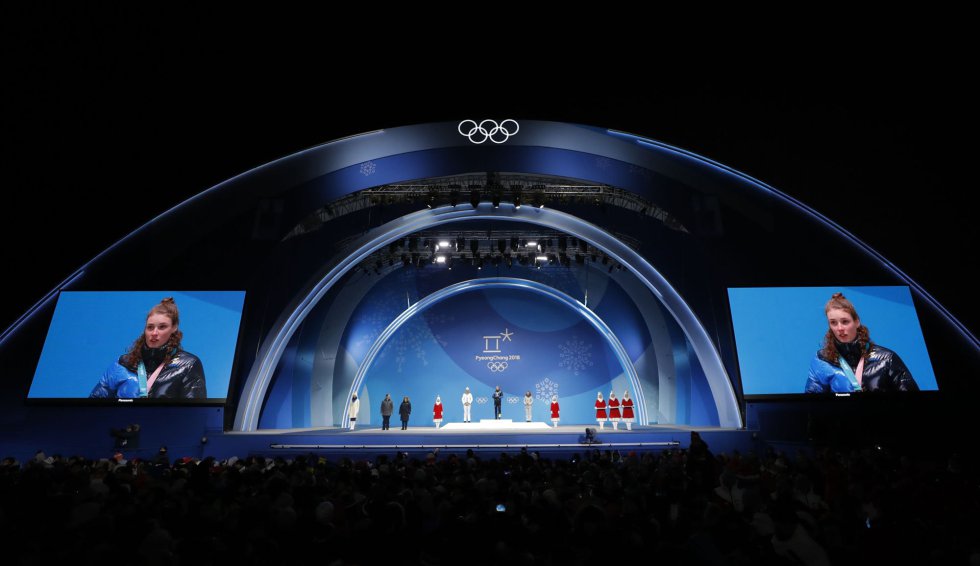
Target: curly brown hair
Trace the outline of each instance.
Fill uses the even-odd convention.
[[[179,327],[179,312],[173,297],[166,297],[158,304],[151,308],[146,317],[147,320],[152,314],[161,314],[169,317],[175,329],[164,346],[166,353],[163,364],[168,364],[181,349],[182,333]],[[121,359],[122,364],[133,369],[142,361],[142,349],[145,345],[145,332],[142,332]]]
[[[825,314],[832,310],[842,310],[846,312],[856,321],[861,321],[853,305],[842,293],[839,292],[832,295],[831,299],[825,304]],[[828,328],[824,338],[824,344],[820,351],[820,357],[833,364],[837,364],[839,360],[839,355],[836,345],[837,341],[833,331]],[[856,341],[863,358],[866,356],[871,342],[869,329],[861,323],[857,329]]]

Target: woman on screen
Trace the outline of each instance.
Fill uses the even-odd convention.
[[[901,358],[895,352],[872,342],[868,328],[862,324],[854,306],[842,293],[835,293],[825,306],[828,327],[823,346],[816,354],[810,365],[809,373],[805,389],[806,393],[846,393],[864,391],[918,391],[917,385]]]
[[[179,312],[172,297],[168,297],[152,308],[148,314],[143,332],[126,353],[107,369],[90,394],[90,398],[151,398],[174,399],[205,399],[207,395],[203,367],[199,358],[181,348],[182,333],[179,328]]]

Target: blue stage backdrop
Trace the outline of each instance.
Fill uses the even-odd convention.
[[[371,409],[388,392],[397,400],[410,392],[414,395],[413,414],[422,423],[430,424],[432,405],[437,395],[442,395],[446,421],[462,421],[461,396],[466,386],[470,388],[476,400],[472,416],[474,420],[493,417],[492,392],[497,384],[504,391],[503,418],[524,421],[523,397],[528,390],[535,397],[534,420],[548,422],[551,395],[558,395],[564,422],[587,423],[594,415],[593,404],[598,390],[608,397],[612,381],[623,374],[623,369],[601,335],[582,317],[565,306],[531,292],[499,289],[488,289],[455,296],[442,302],[408,322],[393,335],[366,374],[360,395],[371,401]]]
[[[244,291],[136,291],[72,292],[64,291],[60,295],[29,393],[28,399],[87,399],[105,370],[123,355],[142,332],[148,311],[165,297],[172,296],[179,310],[184,349],[200,357],[204,371],[208,400],[223,401],[227,394],[245,295]]]
[[[778,394],[802,394],[807,379],[809,364],[822,345],[823,338],[828,328],[824,306],[834,293],[841,292],[853,303],[863,325],[869,328],[872,341],[896,352],[905,363],[921,390],[938,390],[937,384],[909,289],[904,286],[871,287],[732,288],[728,290],[743,388],[746,395]]]
[[[644,286],[627,276],[604,270],[514,266],[492,275],[465,264],[449,269],[430,266],[421,269],[396,267],[381,276],[358,274],[320,301],[292,340],[277,368],[260,416],[259,428],[268,429],[340,425],[353,379],[380,335],[402,312],[422,299],[459,282],[499,276],[536,281],[582,302],[588,289],[588,306],[619,339],[642,384],[648,422],[718,425],[718,416],[706,379],[680,328]],[[359,424],[380,425],[379,402],[387,392],[398,402],[406,395],[413,401],[413,426],[432,426],[431,411],[436,394],[443,396],[446,423],[462,420],[459,398],[468,385],[476,398],[488,398],[497,383],[514,402],[504,404],[504,418],[523,419],[522,397],[529,389],[535,397],[534,419],[548,423],[547,400],[556,392],[562,408],[561,424],[594,424],[593,404],[598,390],[605,396],[614,388],[619,397],[627,389],[639,400],[612,350],[597,330],[570,307],[536,292],[513,289],[473,290],[448,298],[410,319],[393,334],[374,360],[357,392],[361,400]],[[492,418],[492,404],[477,403],[472,418]]]

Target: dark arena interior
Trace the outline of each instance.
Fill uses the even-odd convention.
[[[628,77],[590,77],[590,90],[436,81],[300,82],[301,61],[226,56],[214,38],[191,33],[177,53],[156,45],[164,30],[88,20],[37,22],[16,37],[24,51],[11,73],[16,111],[8,122],[7,208],[2,230],[7,291],[0,317],[0,528],[11,565],[81,558],[139,564],[279,564],[314,556],[324,564],[592,564],[604,559],[671,564],[857,564],[889,560],[927,564],[972,564],[980,560],[980,464],[971,419],[980,365],[970,264],[976,264],[977,227],[962,197],[965,155],[944,129],[964,103],[929,81],[902,88],[886,71],[818,83],[808,77],[698,81],[658,88]],[[353,65],[329,70],[339,78],[361,70]]]

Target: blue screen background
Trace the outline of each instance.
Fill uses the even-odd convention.
[[[186,292],[164,291],[89,292],[67,291],[60,294],[29,393],[28,398],[87,398],[95,385],[108,367],[123,354],[141,334],[148,311],[165,297],[173,296],[180,313],[180,328],[184,335],[182,345],[185,350],[198,356],[203,364],[209,399],[220,400],[226,397],[234,358],[245,295],[244,291],[198,291]]]
[[[729,288],[728,291],[743,389],[746,395],[803,393],[810,363],[821,344],[828,327],[823,307],[834,293],[841,292],[853,303],[863,325],[869,328],[872,341],[896,352],[905,363],[921,390],[939,390],[909,289],[904,286],[864,287]]]

